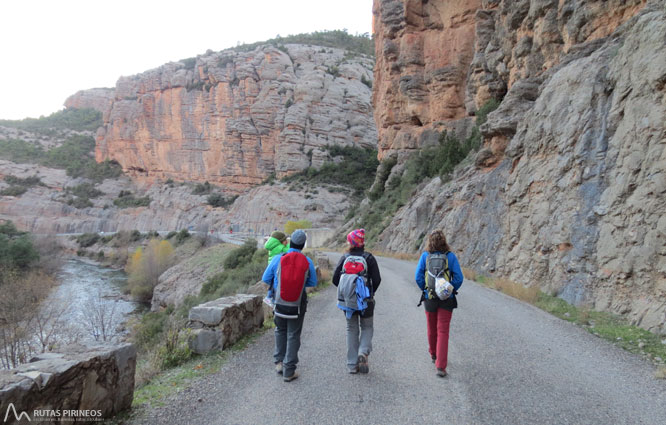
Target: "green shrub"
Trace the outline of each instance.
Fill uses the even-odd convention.
[[[174,237],[179,233],[175,231],[170,231],[167,235],[165,239],[170,239]]]
[[[222,195],[223,194],[215,193],[207,196],[207,203],[214,207],[220,207],[225,208],[233,204],[237,197],[237,196],[227,198]]]
[[[72,198],[67,201],[67,204],[74,207],[74,208],[81,209],[92,207],[93,207],[93,203],[87,198]]]
[[[243,246],[232,251],[225,259],[225,270],[221,273],[215,275],[208,280],[202,287],[199,300],[203,301],[229,295],[235,294],[260,280],[267,264],[266,262],[268,255],[267,251],[263,249],[256,249],[256,241],[248,240]],[[235,250],[233,268],[226,268],[226,262]],[[253,248],[254,250],[253,254],[247,255]]]
[[[8,186],[10,187],[4,189],[0,191],[0,196],[12,196],[17,197],[23,194],[28,190],[26,187],[22,186]]]
[[[80,247],[85,248],[89,247],[95,244],[100,240],[100,236],[96,233],[84,233],[84,234],[77,236],[76,240]]]
[[[176,243],[180,245],[181,244],[188,238],[191,236],[187,229],[182,229],[181,231],[176,234]]]
[[[231,251],[224,260],[223,265],[225,269],[234,269],[245,263],[249,262],[253,255],[257,249],[257,241],[253,239],[249,239],[241,246]]]
[[[201,195],[206,194],[211,192],[212,188],[211,184],[207,181],[205,183],[201,184],[201,183],[197,184],[193,190],[192,194],[197,195]]]
[[[0,225],[0,269],[10,270],[11,269],[26,270],[39,260],[39,255],[33,244],[29,233],[18,231],[12,222],[10,221]]]
[[[150,205],[151,201],[150,197],[146,196],[147,197],[136,198],[131,192],[122,190],[119,194],[117,199],[112,202],[119,208],[130,208],[148,206]]]

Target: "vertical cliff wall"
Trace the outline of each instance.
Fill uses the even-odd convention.
[[[666,161],[666,72],[666,13],[662,2],[626,1],[531,1],[483,1],[474,14],[474,56],[464,73],[465,111],[471,115],[487,98],[499,96],[503,101],[481,129],[484,139],[484,162],[456,170],[453,181],[443,184],[439,178],[426,182],[381,235],[382,243],[387,249],[404,250],[433,228],[443,228],[464,264],[481,271],[507,277],[528,285],[536,285],[571,302],[627,315],[636,325],[666,333]],[[402,31],[409,31],[410,2],[375,1],[375,32],[386,32],[383,13],[387,4],[402,4]],[[382,132],[387,112],[377,103],[376,117],[381,139],[379,145],[384,153],[405,149],[401,139]],[[416,142],[426,130],[403,122],[399,131],[410,133]],[[425,3],[444,8],[457,2],[429,1]],[[445,127],[454,128],[461,120],[443,118]],[[391,79],[401,81],[397,72]],[[386,83],[376,81],[377,89]]]
[[[249,52],[234,50],[215,52],[163,66],[139,75],[119,78],[111,108],[104,114],[104,128],[98,132],[97,160],[115,159],[136,179],[143,180],[171,178],[177,180],[211,182],[222,186],[231,191],[241,191],[261,182],[273,173],[281,177],[308,167],[320,165],[326,157],[325,145],[352,145],[375,148],[377,137],[370,101],[374,59],[340,49],[288,44],[278,47],[270,45],[260,46]]]

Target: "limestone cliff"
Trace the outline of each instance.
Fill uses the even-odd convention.
[[[388,95],[390,99],[375,105],[382,155],[418,146],[440,119],[443,127],[452,128],[492,96],[503,100],[482,128],[485,162],[457,170],[451,183],[442,184],[438,177],[423,186],[380,236],[387,249],[402,250],[434,228],[443,228],[464,265],[555,293],[568,301],[627,315],[634,323],[651,330],[666,332],[666,141],[666,13],[662,2],[622,1],[507,1],[458,2],[381,0],[375,2],[375,32],[379,35],[375,99]],[[427,32],[461,30],[458,21],[474,27],[470,65],[458,69],[456,93],[466,93],[448,113],[431,105],[432,89],[419,102],[397,89],[408,73],[397,61],[402,54],[383,47],[388,41],[397,46],[412,33],[425,26]],[[392,121],[391,104],[419,105],[429,118],[416,125],[407,119]],[[424,25],[451,7],[456,10],[457,20],[444,21],[439,30]],[[471,45],[467,37],[463,42],[442,49],[459,53]],[[397,64],[388,82],[387,62]],[[464,5],[472,11],[459,12],[456,5]],[[384,89],[393,83],[395,90]]]
[[[220,52],[209,52],[198,57],[168,64],[142,74],[118,79],[112,106],[104,113],[104,127],[98,132],[96,159],[116,159],[132,177],[142,181],[171,178],[182,181],[207,181],[223,186],[229,191],[240,192],[260,183],[272,174],[281,177],[311,166],[320,166],[326,157],[325,146],[330,144],[375,147],[377,136],[370,103],[373,59],[335,48],[288,44],[283,46],[264,45],[247,52],[232,49]]]
[[[91,108],[103,113],[107,112],[110,108],[113,102],[115,95],[115,90],[110,88],[93,88],[95,89],[81,90],[66,99],[64,105],[67,108],[77,108],[75,109]]]

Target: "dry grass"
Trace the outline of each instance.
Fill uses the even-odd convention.
[[[508,295],[523,301],[533,304],[538,300],[540,292],[537,286],[526,287],[521,284],[502,278],[492,279],[493,286],[498,290]]]
[[[462,269],[464,278],[468,280],[471,280],[476,281],[478,277],[478,274],[474,270],[463,267]]]
[[[655,373],[655,378],[660,379],[666,379],[666,366],[660,366],[662,367],[658,367],[656,372]]]

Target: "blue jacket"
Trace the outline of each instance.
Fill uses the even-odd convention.
[[[461,287],[464,279],[457,257],[451,251],[447,255],[449,270],[451,274],[451,282],[450,282],[456,291]],[[420,289],[424,291],[424,295],[427,296],[425,277],[426,269],[426,261],[429,255],[429,252],[423,252],[420,258],[415,274],[415,280]],[[454,294],[451,298],[455,298]]]
[[[282,254],[278,254],[271,260],[262,277],[262,280],[265,284],[270,286],[273,290],[277,289],[278,282],[277,281],[277,271]],[[315,287],[317,283],[316,271],[312,260],[306,256],[309,266],[309,273],[305,285],[307,287]],[[290,247],[287,253],[296,251],[297,252],[301,252],[301,251]]]

